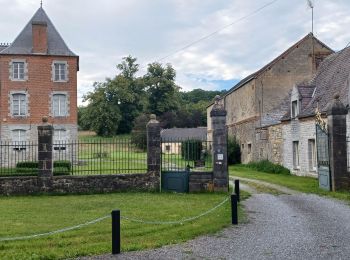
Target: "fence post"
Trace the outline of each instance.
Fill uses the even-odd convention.
[[[332,190],[335,191],[350,188],[350,176],[347,170],[347,151],[346,128],[346,120],[347,110],[339,99],[339,95],[337,93],[334,97],[334,99],[328,108],[327,113],[327,118],[329,138],[329,148],[330,166],[331,180]]]
[[[238,204],[237,195],[235,194],[231,194],[231,209],[232,223],[233,225],[237,225],[238,223]]]
[[[213,107],[210,113],[212,123],[213,137],[213,177],[214,191],[223,191],[227,192],[229,188],[228,172],[227,151],[227,139],[226,116],[227,113],[221,101],[221,97],[217,95],[215,98],[215,102]]]
[[[147,131],[147,172],[152,174],[156,179],[155,188],[159,189],[160,182],[161,160],[161,143],[160,128],[160,124],[156,119],[156,115],[152,114],[150,116],[150,121],[148,122],[146,127]]]
[[[42,191],[48,191],[52,185],[53,169],[53,158],[52,154],[53,134],[53,129],[52,125],[48,125],[47,122],[48,122],[47,117],[43,117],[43,125],[37,127],[38,129],[38,161],[39,165],[38,172],[39,182]]]
[[[240,193],[239,180],[238,179],[234,181],[235,185],[235,193],[237,196],[237,200],[239,203],[240,199]]]
[[[111,214],[112,216],[112,254],[119,254],[120,252],[121,243],[120,234],[120,210],[113,210]]]

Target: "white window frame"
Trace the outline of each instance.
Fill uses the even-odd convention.
[[[52,81],[55,82],[68,82],[68,65],[67,61],[53,61],[52,66]],[[58,66],[58,70],[57,68]]]
[[[25,141],[26,143],[26,130],[22,129],[13,129],[12,132],[12,141],[14,145],[14,146],[13,150],[17,151],[21,151],[26,150]]]
[[[296,169],[300,169],[300,158],[299,145],[299,141],[293,141],[292,145],[293,157],[293,168]]]
[[[11,116],[16,117],[26,117],[28,114],[28,100],[26,92],[14,92],[10,93],[11,97],[11,103],[10,101],[11,111]],[[15,114],[15,103],[18,102],[18,114]],[[24,97],[24,100],[20,98],[20,97]],[[17,97],[19,98],[17,101]]]
[[[53,93],[52,96],[52,103],[51,107],[52,111],[52,116],[55,117],[67,117],[68,115],[68,111],[69,107],[68,102],[68,95],[65,93]],[[57,110],[55,110],[56,103],[55,102],[55,97],[58,97],[58,113],[56,112]],[[63,107],[64,105],[65,111],[63,111]],[[64,101],[64,103],[64,104],[61,103]],[[63,101],[63,96],[64,98],[64,100]],[[61,98],[62,96],[62,100]]]
[[[309,171],[316,171],[317,167],[317,165],[316,144],[315,139],[308,139],[308,157],[309,167]]]
[[[11,81],[24,81],[28,80],[28,75],[27,77],[28,72],[26,60],[22,59],[14,59],[10,61],[9,67],[9,77]],[[21,67],[20,69],[20,65],[23,65],[22,69]],[[14,72],[18,71],[17,72],[17,73]]]
[[[58,150],[58,151],[62,150],[66,150],[66,146],[65,142],[67,137],[67,133],[66,129],[61,128],[59,129],[54,129],[54,134],[53,138],[54,150]]]

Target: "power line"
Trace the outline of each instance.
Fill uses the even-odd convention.
[[[275,3],[280,0],[274,0],[269,2],[249,13],[226,25],[214,31],[209,34],[202,37],[188,44],[183,47],[172,52],[167,55],[156,60],[156,62],[159,62],[172,56],[175,54],[180,52],[194,45],[211,37],[225,29],[234,25],[241,21],[246,19],[252,16],[271,5]],[[144,65],[139,68],[141,69],[147,66],[148,65]]]

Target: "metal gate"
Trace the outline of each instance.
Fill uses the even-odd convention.
[[[162,139],[161,144],[161,186],[163,191],[188,192],[189,190],[189,184],[191,172],[201,171],[200,172],[212,171],[211,146],[211,142],[205,140],[183,139],[165,139],[167,140]]]
[[[330,191],[331,189],[331,176],[329,158],[329,143],[328,132],[327,132],[325,124],[320,124],[316,123],[316,135],[317,157],[317,165],[319,180],[319,187],[326,190]]]

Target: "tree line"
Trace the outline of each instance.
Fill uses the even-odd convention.
[[[198,88],[188,92],[181,91],[181,87],[175,84],[176,70],[169,64],[165,65],[155,62],[148,65],[146,74],[138,77],[139,66],[137,59],[131,56],[128,56],[123,58],[121,63],[117,65],[118,73],[114,78],[108,78],[103,82],[95,82],[93,90],[84,95],[83,100],[87,105],[78,107],[78,125],[81,130],[92,130],[101,136],[110,136],[130,133],[134,127],[138,128],[143,127],[148,119],[148,114],[156,114],[160,122],[162,128],[183,127],[191,127],[206,126],[206,108],[209,102],[217,95],[222,95],[226,91],[206,91]]]

